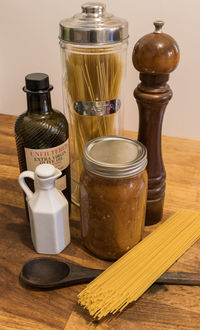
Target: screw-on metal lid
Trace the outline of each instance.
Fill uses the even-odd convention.
[[[86,3],[82,5],[82,13],[76,15],[71,18],[62,20],[60,23],[60,39],[66,42],[78,43],[82,44],[99,43],[113,43],[122,41],[128,38],[128,24],[126,20],[116,17],[113,15],[106,12],[105,4],[101,3]]]
[[[88,142],[85,146],[83,150],[83,163],[86,169],[91,172],[101,176],[108,177],[124,177],[131,176],[143,171],[146,167],[147,163],[147,152],[145,146],[138,141],[126,137],[108,136],[104,136],[92,140]]]

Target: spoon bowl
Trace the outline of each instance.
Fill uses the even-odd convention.
[[[67,286],[75,284],[87,283],[99,275],[103,272],[103,270],[93,269],[80,266],[73,263],[64,261],[61,259],[55,258],[42,257],[38,258],[35,258],[28,261],[23,265],[22,270],[20,274],[20,279],[27,285],[38,288],[53,288]]]

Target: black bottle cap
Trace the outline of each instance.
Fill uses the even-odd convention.
[[[47,74],[41,73],[30,73],[32,74],[28,74],[25,78],[25,82],[26,84],[25,88],[30,91],[37,92],[35,91],[48,90],[50,86],[49,83],[49,77]]]

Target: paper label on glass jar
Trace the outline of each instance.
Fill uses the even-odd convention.
[[[34,171],[37,166],[41,164],[51,164],[56,168],[60,169],[61,171],[68,167],[69,163],[69,139],[62,144],[58,146],[52,148],[44,149],[35,149],[25,148],[25,155],[27,167],[27,170]]]

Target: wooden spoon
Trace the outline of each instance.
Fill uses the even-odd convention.
[[[76,284],[87,283],[89,282],[101,274],[104,270],[88,268],[57,258],[43,257],[38,257],[40,258],[35,258],[28,261],[23,265],[22,270],[20,274],[20,279],[27,285],[37,288],[57,288],[69,286]],[[200,285],[200,275],[195,273],[175,272],[166,272],[158,278],[154,283],[167,284],[196,285]]]

